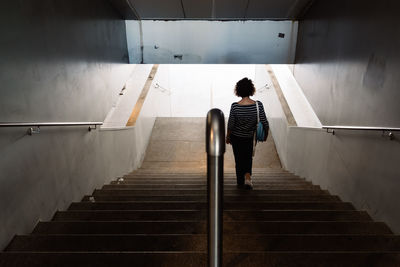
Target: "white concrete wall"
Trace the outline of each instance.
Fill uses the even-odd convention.
[[[293,63],[297,38],[297,22],[287,21],[142,21],[143,31],[144,63],[162,63],[166,64],[175,63],[232,64],[236,64]],[[137,51],[137,41],[129,41],[135,40],[138,33],[138,22],[134,21],[126,21],[129,53]],[[135,56],[131,56],[131,63],[137,63]],[[278,33],[285,33],[285,38],[279,38]],[[182,60],[173,57],[175,55],[183,55]]]
[[[278,79],[281,90],[290,108],[294,118],[298,126],[305,127],[321,127],[322,125],[319,119],[308,101],[289,68],[288,65],[278,64],[274,64],[276,65],[271,65],[271,67],[277,79]]]
[[[350,201],[359,209],[366,210],[376,220],[386,222],[395,233],[400,233],[400,215],[398,208],[398,202],[400,194],[400,169],[398,163],[400,156],[400,143],[382,137],[380,132],[338,132],[334,135],[329,134],[322,130],[293,127],[288,130],[287,143],[287,160],[286,165],[288,170],[309,180],[334,194],[339,195],[343,201]]]
[[[400,192],[400,169],[398,162],[400,155],[400,144],[398,140],[391,141],[379,132],[357,131],[336,131],[335,135],[330,134],[320,128],[294,127],[288,127],[286,119],[278,98],[274,89],[268,90],[264,99],[270,124],[272,133],[282,165],[288,170],[311,181],[334,194],[339,195],[343,201],[348,201],[353,203],[357,209],[366,210],[376,220],[386,222],[396,234],[400,232],[400,215],[397,205]],[[278,79],[282,84],[286,82]],[[287,102],[291,108],[291,101]]]
[[[134,68],[128,61],[125,26],[119,15],[106,0],[60,1],[56,0],[42,1],[9,1],[0,1],[0,85],[0,122],[33,122],[54,121],[59,122],[82,121],[103,121],[107,113],[117,101],[120,91]],[[40,134],[30,136],[26,134],[27,128],[0,128],[0,249],[4,248],[15,234],[28,234],[39,220],[49,220],[57,209],[64,210],[73,201],[79,201],[84,194],[89,194],[96,188],[109,181],[138,167],[143,157],[155,119],[151,92],[135,127],[123,130],[111,131],[96,130],[88,133],[87,127],[53,128],[42,127]]]
[[[152,88],[159,96],[159,101],[157,107],[159,117],[205,117],[208,111],[212,108],[219,108],[224,112],[225,116],[229,115],[230,108],[232,103],[241,99],[234,95],[234,88],[238,80],[247,77],[253,80],[257,89],[259,89],[254,97],[256,99],[261,99],[266,90],[263,86],[270,81],[266,79],[265,65],[209,65],[205,64],[201,65],[192,64],[178,65],[160,65],[160,66],[154,79]]]
[[[72,201],[80,201],[85,194],[91,194],[95,188],[99,188],[104,184],[139,167],[143,159],[151,134],[155,120],[154,104],[154,95],[150,92],[135,126],[122,129],[95,130],[88,132],[86,127],[66,128],[49,128],[43,127],[41,133],[31,136],[26,135],[26,129],[1,129],[0,148],[1,154],[5,156],[0,159],[0,194],[1,198],[0,221],[0,248],[4,248],[15,234],[26,234],[30,232],[39,220],[50,220],[57,210],[65,210]]]
[[[126,125],[130,117],[138,99],[147,80],[153,65],[151,64],[139,64],[135,66],[132,74],[126,82],[124,89],[119,94],[116,100],[111,109],[107,115],[102,128],[125,128]]]

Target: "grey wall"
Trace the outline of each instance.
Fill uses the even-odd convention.
[[[343,201],[350,202],[359,210],[366,210],[374,220],[385,222],[396,234],[400,234],[400,216],[398,204],[400,197],[400,168],[398,162],[400,155],[400,140],[391,141],[387,138],[383,138],[380,132],[360,132],[356,131],[342,132],[338,131],[334,136],[321,129],[310,129],[298,127],[289,127],[287,134],[287,143],[285,159],[285,165],[288,170],[328,190],[333,194],[339,196]]]
[[[400,65],[400,27],[398,17],[399,1],[393,0],[374,1],[370,0],[359,0],[349,1],[345,0],[329,1],[317,0],[306,15],[305,20],[299,23],[296,63],[294,74],[315,111],[323,124],[382,126],[400,126],[400,91],[397,87],[400,83],[400,76],[398,72]]]
[[[103,121],[107,113],[133,68],[128,64],[125,23],[106,0],[45,0],[39,1],[29,0],[19,1],[9,0],[0,2],[0,121]],[[26,128],[12,129],[0,129],[0,249],[6,245],[14,234],[28,233],[39,219],[49,220],[56,209],[65,209],[71,201],[79,199],[104,182],[129,171],[136,167],[138,162],[137,143],[146,144],[146,133],[149,137],[154,119],[149,118],[149,122],[137,128],[120,131],[104,132],[96,131],[90,133],[84,128],[43,128],[40,135],[26,136]]]
[[[351,202],[358,210],[366,210],[374,220],[386,222],[395,233],[400,233],[400,214],[398,210],[400,191],[400,167],[398,163],[400,156],[400,141],[397,134],[397,139],[391,140],[387,136],[383,137],[381,132],[361,131],[343,131],[337,130],[334,136],[319,127],[289,127],[286,117],[274,86],[270,87],[263,99],[269,121],[271,131],[283,167],[289,171],[303,177],[324,189],[329,190],[331,194],[337,195],[344,201]],[[275,75],[281,85],[285,85],[284,76]],[[293,102],[287,101],[292,111]],[[274,71],[278,69],[274,67]]]
[[[1,86],[0,109],[0,121],[38,121],[57,120],[62,121],[81,120],[103,120],[118,92],[122,87],[131,68],[125,65],[128,61],[125,26],[119,15],[106,0],[74,0],[70,1],[66,0],[20,1],[7,0],[0,3],[0,82]]]
[[[299,30],[296,61],[294,75],[322,123],[328,125],[400,126],[400,91],[398,87],[400,80],[399,70],[400,56],[399,48],[400,40],[400,30],[398,18],[399,2],[394,0],[372,1],[359,0],[349,1],[344,0],[332,1],[317,0],[306,15],[305,20],[299,23]],[[281,136],[285,139],[286,146],[282,148],[276,139],[277,147],[284,165],[289,170],[308,179],[334,194],[338,194],[344,201],[350,201],[359,209],[366,209],[375,220],[386,222],[396,233],[400,233],[400,218],[398,208],[400,182],[398,178],[400,174],[399,164],[400,150],[399,135],[393,142],[386,137],[382,137],[380,132],[356,131],[336,131],[334,136],[320,129],[307,129],[299,127],[288,127]],[[273,122],[271,129],[275,131]]]

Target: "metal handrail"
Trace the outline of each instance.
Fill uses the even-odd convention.
[[[30,127],[28,130],[28,134],[31,135],[36,133],[40,133],[40,127],[61,127],[80,126],[89,126],[88,129],[90,131],[94,129],[97,129],[97,126],[99,126],[103,125],[103,122],[0,122],[0,127]]]
[[[206,138],[207,164],[207,177],[208,211],[208,267],[218,267],[222,266],[222,261],[223,213],[223,170],[225,147],[225,120],[223,112],[218,109],[211,109],[207,115]]]
[[[358,126],[322,126],[323,129],[334,129],[353,130],[363,130],[380,131],[400,131],[400,128],[381,127],[376,127]]]
[[[331,134],[335,135],[335,130],[351,130],[374,131],[382,131],[382,135],[386,135],[384,134],[387,133],[387,135],[390,139],[394,139],[394,135],[393,132],[400,131],[400,128],[388,127],[379,127],[359,126],[327,126],[325,125],[320,128],[327,130],[326,131],[329,133],[333,133]]]
[[[4,123],[6,122],[0,122],[0,127],[17,127],[36,126],[44,126],[48,127],[55,126],[86,126],[92,125],[94,126],[101,125],[104,123],[102,122],[39,122],[10,122]]]

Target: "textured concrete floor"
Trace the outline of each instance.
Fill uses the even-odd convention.
[[[206,169],[205,139],[205,118],[157,118],[143,164],[142,168],[192,168]],[[266,143],[259,143],[256,148],[256,154],[253,160],[253,168],[281,168],[280,160],[277,154],[274,142],[271,133]],[[229,170],[235,167],[233,154],[231,145],[227,145],[225,156],[225,169]]]

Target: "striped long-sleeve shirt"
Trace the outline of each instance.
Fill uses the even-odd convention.
[[[228,123],[228,130],[230,130],[231,134],[238,137],[250,138],[254,137],[254,133],[256,129],[257,121],[257,104],[245,105],[240,105],[236,102],[231,105],[231,108]],[[263,105],[260,101],[256,101],[258,102],[259,110],[260,121],[263,125],[265,130],[268,131],[269,127],[268,121],[265,114],[264,110]]]

